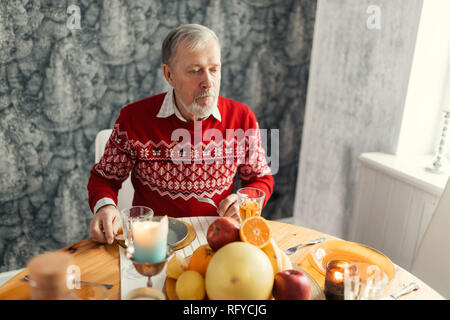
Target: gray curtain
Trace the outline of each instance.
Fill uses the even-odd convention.
[[[318,2],[307,103],[295,207],[295,223],[348,240],[352,216],[355,191],[358,174],[358,156],[364,152],[376,152],[395,153],[399,135],[423,0],[319,0]],[[374,6],[378,7],[380,28],[372,28]]]
[[[211,27],[221,38],[223,67],[221,95],[243,102],[251,108],[259,119],[261,129],[280,129],[280,168],[275,176],[276,190],[263,215],[271,219],[291,216],[294,197],[316,2],[308,0],[186,1],[127,1],[111,0],[97,1],[26,0],[22,1],[1,1],[0,9],[0,271],[23,267],[31,257],[44,251],[57,249],[89,236],[89,225],[92,215],[88,206],[86,186],[91,168],[94,163],[94,138],[99,130],[111,127],[121,108],[128,103],[164,91],[168,88],[161,71],[160,52],[161,42],[170,29],[184,23],[199,23]],[[66,11],[72,3],[80,8],[79,20],[81,29],[76,29],[76,11]]]

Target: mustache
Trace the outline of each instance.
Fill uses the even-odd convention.
[[[205,91],[194,97],[194,100],[196,100],[200,98],[207,97],[214,97],[215,95],[214,90],[209,90]]]

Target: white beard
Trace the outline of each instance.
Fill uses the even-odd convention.
[[[180,99],[179,99],[186,111],[195,116],[202,118],[209,116],[213,111],[214,107],[216,106],[218,101],[218,97],[215,97],[212,103],[204,106],[199,105],[196,101],[199,98],[205,95],[205,93],[195,97],[193,102],[192,104],[188,106]],[[211,91],[207,92],[210,96],[215,94]]]

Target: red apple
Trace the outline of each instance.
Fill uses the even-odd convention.
[[[219,217],[208,227],[207,234],[207,241],[211,248],[215,251],[219,249],[223,246],[231,242],[238,241],[240,240],[239,232],[240,228],[239,222],[234,219],[230,217]]]
[[[276,300],[309,300],[311,293],[311,284],[309,278],[303,273],[297,270],[291,269],[281,271],[276,274],[274,280],[274,284],[272,292],[273,296]]]

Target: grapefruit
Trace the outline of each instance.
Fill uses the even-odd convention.
[[[271,262],[267,256],[262,250],[255,246],[244,242],[232,242],[219,249],[212,257],[207,268],[205,280],[206,293],[209,299],[214,300],[266,300],[270,298],[274,280],[274,273]]]

